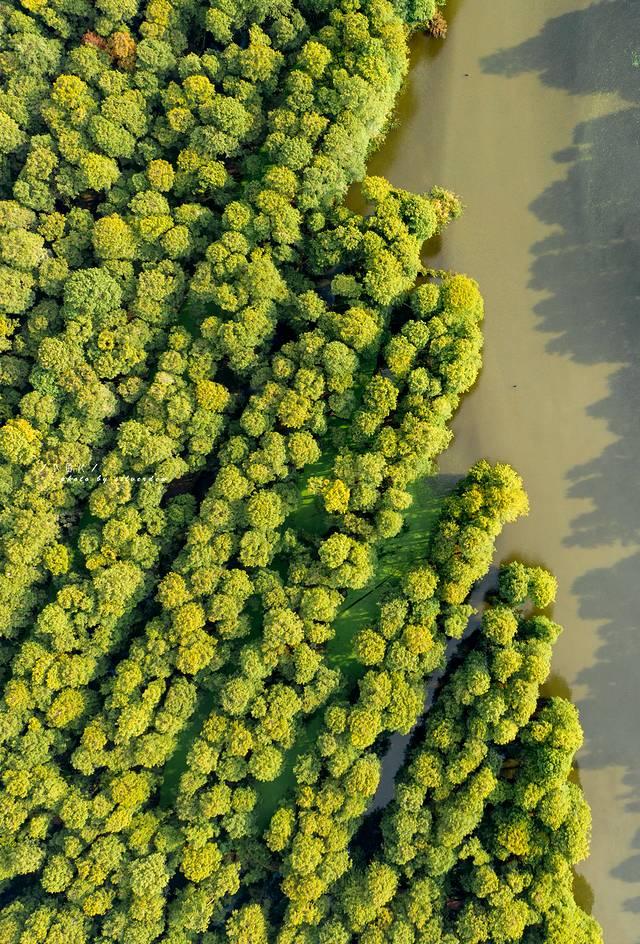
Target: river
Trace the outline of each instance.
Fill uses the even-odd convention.
[[[577,895],[602,924],[608,944],[640,944],[640,507],[638,486],[640,464],[639,269],[640,213],[640,2],[627,0],[588,3],[581,0],[456,0],[448,5],[449,35],[443,43],[419,36],[413,40],[410,78],[399,102],[397,126],[369,165],[369,173],[385,174],[396,186],[423,192],[436,183],[459,192],[468,209],[432,248],[429,262],[477,277],[486,301],[485,363],[479,382],[463,404],[454,423],[456,439],[439,464],[444,473],[461,473],[479,457],[509,461],[523,476],[532,505],[529,517],[509,527],[498,543],[498,559],[519,557],[550,567],[561,584],[553,617],[565,627],[555,653],[553,677],[547,691],[570,695],[580,709],[586,742],[578,757],[579,776],[594,815],[591,858],[578,867]]]

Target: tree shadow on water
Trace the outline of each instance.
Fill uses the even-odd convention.
[[[575,10],[547,20],[539,34],[510,49],[502,49],[482,60],[482,72],[512,77],[528,72],[537,72],[543,85],[565,90],[574,95],[614,92],[631,101],[639,101],[638,82],[632,70],[637,67],[635,55],[640,46],[640,11],[635,0],[601,0],[584,9]]]
[[[548,19],[539,34],[514,48],[500,50],[481,61],[484,72],[507,77],[536,72],[542,85],[568,92],[572,96],[591,96],[598,116],[576,124],[570,146],[553,155],[560,177],[530,205],[531,213],[554,230],[532,246],[531,287],[546,296],[535,308],[540,330],[549,333],[548,350],[583,364],[613,365],[606,398],[589,406],[587,414],[604,422],[614,441],[597,457],[568,471],[567,497],[590,500],[590,509],[573,519],[566,546],[601,550],[608,561],[612,548],[626,547],[630,553],[617,563],[582,574],[571,589],[578,596],[580,617],[601,623],[595,664],[582,671],[575,681],[588,692],[579,704],[587,744],[580,758],[581,768],[623,768],[625,794],[619,797],[628,813],[640,813],[640,700],[638,680],[640,669],[640,497],[637,486],[640,463],[640,128],[640,4],[633,0],[603,0],[586,8]],[[624,903],[625,911],[640,913],[640,853],[617,865],[610,874],[632,887],[635,895]],[[580,418],[567,436],[580,435]],[[640,834],[633,843],[640,851]],[[576,107],[567,97],[567,110]]]

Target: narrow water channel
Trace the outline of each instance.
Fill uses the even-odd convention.
[[[411,76],[399,105],[397,128],[369,164],[369,172],[387,175],[396,185],[421,192],[436,183],[461,193],[468,210],[435,247],[430,263],[468,273],[478,279],[487,303],[485,367],[476,388],[465,400],[454,424],[456,440],[440,462],[443,473],[461,473],[479,457],[509,461],[522,474],[531,500],[530,517],[508,528],[497,547],[500,560],[516,555],[552,568],[561,586],[553,616],[566,627],[556,651],[551,689],[571,696],[580,709],[586,737],[579,759],[579,776],[591,806],[594,824],[591,859],[580,866],[580,900],[602,923],[608,944],[640,944],[640,420],[640,2],[636,0],[518,0],[456,0],[448,5],[449,35],[443,44],[420,36],[414,41]]]

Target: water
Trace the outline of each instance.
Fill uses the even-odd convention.
[[[454,423],[456,439],[441,461],[443,473],[461,473],[479,457],[509,461],[522,474],[531,500],[530,517],[508,528],[497,545],[500,560],[516,555],[552,568],[561,585],[554,616],[566,629],[557,646],[551,690],[571,695],[580,709],[587,740],[579,756],[579,776],[593,811],[594,828],[591,858],[579,866],[578,897],[602,923],[608,944],[640,944],[640,504],[637,485],[640,462],[640,337],[640,1],[625,0],[591,3],[575,0],[459,0],[449,5],[449,37],[440,44],[421,36],[414,39],[411,78],[399,104],[398,125],[369,166],[369,172],[387,175],[396,185],[420,192],[436,183],[461,193],[468,210],[433,247],[432,264],[466,272],[479,280],[487,304],[485,368],[475,389],[467,398]]]

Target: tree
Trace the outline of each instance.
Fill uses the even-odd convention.
[[[267,944],[269,928],[264,914],[259,905],[251,904],[243,907],[230,917],[226,925],[227,940],[236,944]]]

